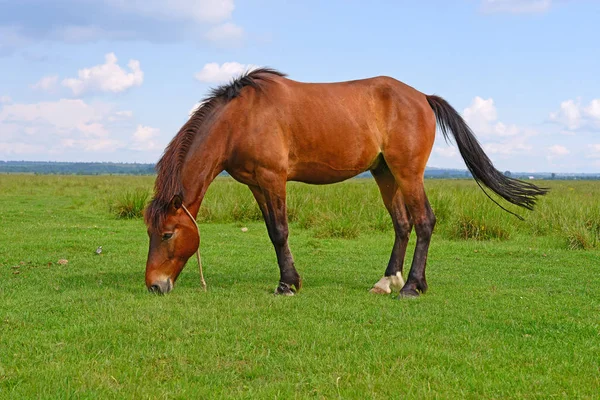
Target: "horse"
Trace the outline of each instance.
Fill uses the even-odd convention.
[[[395,238],[390,258],[383,276],[370,290],[375,293],[388,293],[398,289],[400,297],[416,297],[428,290],[425,272],[428,250],[436,219],[424,190],[424,171],[433,146],[438,126],[447,142],[451,133],[468,170],[487,195],[482,184],[510,203],[533,211],[538,196],[546,194],[547,189],[506,176],[497,170],[484,152],[474,134],[458,112],[440,96],[423,94],[411,86],[387,76],[333,83],[308,83],[291,80],[285,74],[270,68],[259,68],[244,73],[226,84],[213,88],[170,142],[156,166],[157,173],[153,197],[145,211],[145,221],[149,238],[149,248],[144,281],[149,291],[161,294],[170,292],[187,261],[199,248],[199,231],[195,219],[209,185],[223,171],[249,187],[263,215],[269,237],[275,250],[281,277],[274,294],[293,295],[301,289],[302,282],[288,244],[288,224],[286,210],[286,182],[295,181],[319,185],[341,182],[369,170],[373,176],[394,226]],[[417,238],[415,252],[407,279],[403,281],[403,265],[409,237],[414,226]]]

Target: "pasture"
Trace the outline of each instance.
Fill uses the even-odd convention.
[[[279,277],[275,256],[259,211],[248,189],[226,178],[218,179],[210,188],[198,218],[201,228],[203,265],[209,292],[201,292],[196,262],[192,258],[169,296],[150,295],[144,285],[144,268],[148,246],[145,227],[141,218],[118,218],[119,203],[150,193],[154,177],[108,176],[87,177],[0,175],[0,398],[538,398],[596,398],[600,388],[600,182],[542,182],[552,189],[533,213],[514,209],[527,219],[522,222],[502,211],[486,198],[473,181],[426,181],[429,198],[438,220],[431,244],[427,272],[429,292],[415,300],[369,294],[368,290],[383,274],[393,243],[392,227],[373,180],[354,180],[326,187],[289,183],[290,246],[305,284],[294,298],[272,296]],[[405,276],[415,247],[413,233],[406,262]]]

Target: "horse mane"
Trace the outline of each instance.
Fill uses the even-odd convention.
[[[154,187],[154,196],[145,211],[145,221],[151,230],[158,231],[162,226],[169,210],[170,203],[175,196],[180,196],[183,200],[185,192],[181,178],[181,173],[186,156],[193,140],[209,114],[221,107],[240,95],[243,88],[248,86],[262,92],[261,82],[270,82],[274,76],[285,77],[285,74],[270,68],[260,68],[245,72],[228,83],[211,89],[207,97],[202,100],[199,106],[171,141],[156,166],[157,176]]]

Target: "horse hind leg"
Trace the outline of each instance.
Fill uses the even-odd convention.
[[[249,186],[262,212],[266,225],[269,237],[273,245],[275,250],[280,271],[280,280],[274,294],[291,296],[301,288],[302,282],[301,278],[294,266],[294,261],[288,245],[288,226],[286,206],[285,181],[274,180],[265,185],[265,182],[261,182],[261,186]]]
[[[428,287],[426,280],[425,273],[428,251],[431,238],[435,225],[436,219],[425,193],[422,174],[419,176],[413,175],[404,177],[400,176],[399,183],[408,209],[414,224],[417,237],[417,241],[410,271],[406,283],[400,292],[400,297],[415,297],[427,291]]]
[[[383,277],[376,283],[370,291],[377,294],[389,294],[393,291],[399,291],[404,285],[404,281],[402,275],[405,256],[408,242],[412,226],[404,201],[402,193],[393,175],[386,164],[382,161],[379,166],[371,171],[377,183],[385,206],[389,213],[393,223],[395,234],[395,241],[389,261]]]

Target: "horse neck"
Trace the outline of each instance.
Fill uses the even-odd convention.
[[[195,217],[198,212],[206,192],[209,186],[216,177],[224,170],[225,151],[225,135],[211,134],[199,135],[193,144],[186,158],[183,166],[181,179],[185,190],[184,203],[190,212]]]

